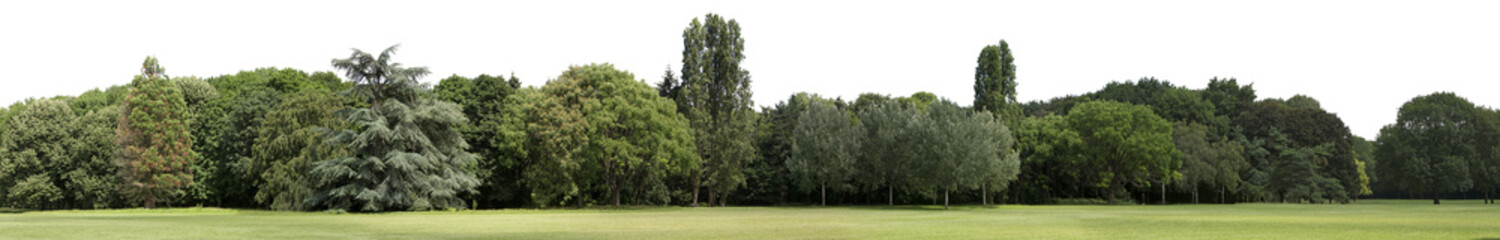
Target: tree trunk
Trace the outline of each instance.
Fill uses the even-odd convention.
[[[1105,194],[1107,198],[1107,203],[1111,204],[1115,204],[1116,203],[1116,199],[1114,193],[1118,191],[1119,185],[1117,182],[1112,182],[1109,187],[1107,193],[1105,193]]]
[[[1195,187],[1194,189],[1193,187],[1192,194],[1193,204],[1199,204],[1199,190]]]
[[[699,180],[699,174],[697,170],[695,170],[691,177],[693,184],[692,202],[690,206],[693,207],[698,207],[699,205],[698,201],[699,197],[699,192],[701,187],[701,183]]]
[[[947,189],[943,189],[944,194],[943,199],[944,208],[945,210],[949,209],[949,194],[951,190]]]
[[[986,184],[981,184],[981,190],[982,206],[988,206],[988,198],[987,200],[988,195],[987,188]]]
[[[1436,205],[1440,204],[1439,195],[1439,194],[1435,193],[1432,193],[1433,204]]]
[[[621,193],[620,187],[617,181],[619,180],[615,180],[616,182],[611,184],[610,188],[611,186],[612,203],[614,207],[619,207],[620,205],[620,191]]]
[[[150,194],[146,194],[145,199],[144,207],[147,209],[154,209],[155,207],[155,197]]]
[[[1165,179],[1162,181],[1161,188],[1160,186],[1161,192],[1160,205],[1166,205],[1166,200],[1165,196],[1166,192],[1165,188],[1166,184],[1166,180]]]
[[[709,186],[707,194],[708,194],[708,198],[707,205],[711,207],[716,203],[717,198],[716,189],[715,189],[711,186]]]
[[[888,186],[888,206],[893,206],[894,204],[894,198],[893,196],[894,188],[890,186]]]
[[[826,206],[826,184],[821,184],[820,187],[821,191],[820,198],[820,206]]]

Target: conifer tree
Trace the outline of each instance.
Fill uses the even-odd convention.
[[[417,80],[430,72],[424,67],[406,67],[389,60],[398,46],[391,46],[377,56],[355,49],[349,58],[332,60],[333,66],[347,72],[346,77],[357,84],[344,94],[368,103],[369,107],[340,110],[339,114],[355,129],[334,131],[328,141],[349,149],[349,155],[315,163],[310,173],[315,191],[314,197],[310,199],[313,207],[358,211],[421,210],[466,207],[459,195],[473,192],[480,182],[472,171],[476,164],[475,155],[465,150],[469,147],[458,128],[468,121],[457,104],[435,100]]]
[[[188,130],[188,110],[183,95],[176,85],[169,81],[164,69],[160,67],[154,57],[147,57],[142,68],[142,74],[135,77],[130,86],[130,91],[122,103],[121,117],[116,129],[116,142],[121,148],[114,155],[122,178],[121,191],[127,198],[142,203],[145,208],[154,208],[157,202],[165,201],[193,183],[192,166],[198,155],[192,150],[192,138]]]

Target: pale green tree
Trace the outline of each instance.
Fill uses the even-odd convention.
[[[792,177],[804,191],[818,188],[820,205],[827,205],[827,191],[828,187],[842,188],[855,173],[854,165],[859,157],[864,130],[845,112],[828,103],[820,102],[812,102],[800,116],[792,139],[792,154],[786,163]]]

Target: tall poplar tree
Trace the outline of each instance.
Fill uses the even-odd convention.
[[[1006,41],[1001,40],[998,45],[988,45],[982,49],[978,58],[975,73],[974,89],[975,93],[973,107],[975,111],[986,111],[993,114],[1009,128],[1014,129],[1020,125],[1021,108],[1016,95],[1016,67],[1014,63],[1014,59]]]
[[[684,42],[681,82],[675,99],[681,113],[686,116],[694,130],[698,154],[702,156],[703,167],[692,174],[693,190],[693,205],[697,205],[699,190],[706,184],[710,204],[717,202],[723,206],[724,201],[715,199],[725,197],[745,182],[744,166],[755,158],[755,147],[752,142],[756,115],[752,106],[749,72],[739,66],[744,57],[744,43],[738,22],[725,19],[717,14],[707,14],[702,22],[695,18],[683,33]]]
[[[130,92],[122,102],[121,118],[116,129],[117,142],[121,148],[116,153],[114,158],[121,167],[120,172],[123,182],[120,186],[123,195],[142,204],[147,208],[154,208],[157,202],[165,201],[175,195],[180,194],[182,189],[192,184],[194,180],[191,168],[198,155],[192,149],[192,137],[189,133],[188,109],[182,93],[175,84],[169,81],[164,70],[154,57],[147,57],[142,67],[142,74],[135,77],[131,84]]]

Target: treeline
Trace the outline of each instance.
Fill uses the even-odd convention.
[[[1447,92],[1418,97],[1401,107],[1397,122],[1383,129],[1377,143],[1352,135],[1339,117],[1322,109],[1316,99],[1300,95],[1286,99],[1258,98],[1252,85],[1216,78],[1198,90],[1151,78],[1111,83],[1094,92],[1023,103],[1016,100],[1016,60],[1005,41],[982,48],[975,64],[974,102],[966,107],[924,91],[901,97],[868,92],[850,100],[800,92],[768,107],[753,108],[750,71],[742,68],[744,42],[738,22],[711,14],[691,22],[683,32],[682,68],[651,84],[609,64],[575,65],[539,87],[522,86],[516,76],[450,76],[433,85],[420,84],[427,68],[403,66],[392,59],[396,46],[375,54],[357,50],[330,63],[344,74],[267,68],[208,78],[172,77],[151,57],[131,83],[71,96],[24,100],[0,110],[0,206],[33,209],[63,209],[193,205],[284,210],[370,211],[619,205],[724,205],[1024,203],[1231,203],[1238,202],[1347,203],[1373,193],[1417,195],[1434,198],[1452,192],[1479,192],[1490,198],[1500,178],[1500,114]]]

